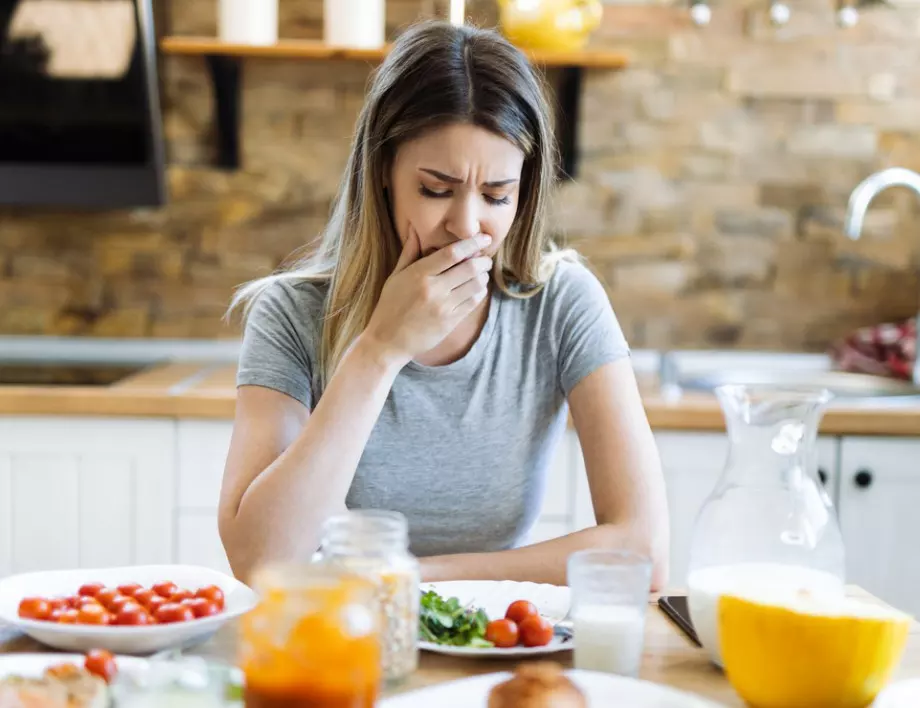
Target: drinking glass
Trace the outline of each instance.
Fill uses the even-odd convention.
[[[574,662],[575,668],[638,677],[644,642],[645,618],[650,590],[652,564],[649,558],[632,552],[590,550],[573,553],[568,560],[568,581],[571,591],[571,613],[575,646]]]
[[[193,705],[197,708],[223,708],[232,676],[229,668],[197,656],[183,656],[179,650],[152,657],[143,668],[119,671],[111,685],[112,705],[116,708],[168,708],[180,705]]]

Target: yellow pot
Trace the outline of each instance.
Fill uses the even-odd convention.
[[[848,598],[818,598],[802,594],[783,598],[721,597],[719,603],[719,638],[724,669],[729,682],[747,703],[757,708],[866,708],[888,681],[900,660],[907,638],[911,620],[909,616],[890,608]]]
[[[508,39],[520,48],[529,49],[563,51],[580,49],[586,44],[589,37],[601,21],[603,10],[600,0],[498,0],[502,30]]]

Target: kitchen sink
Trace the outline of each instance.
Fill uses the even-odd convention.
[[[38,363],[22,363],[0,362],[0,385],[49,385],[72,386],[109,386],[142,370],[144,366],[134,366],[107,364]]]
[[[868,400],[884,398],[920,396],[920,388],[907,381],[869,375],[834,371],[824,371],[781,369],[770,370],[758,368],[730,368],[672,375],[669,381],[684,389],[710,391],[723,384],[741,384],[792,387],[818,387],[827,389],[838,400]],[[663,384],[668,376],[662,376]]]

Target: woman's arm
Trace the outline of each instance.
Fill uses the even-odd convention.
[[[506,579],[565,584],[567,558],[573,552],[589,548],[628,549],[648,555],[653,561],[652,589],[659,590],[666,584],[669,558],[669,528],[666,496],[658,451],[644,409],[629,359],[623,358],[601,367],[581,380],[572,390],[569,397],[570,408],[584,456],[597,526],[538,544],[496,553],[462,554],[422,559],[423,578],[427,581],[454,579]]]
[[[320,543],[320,527],[327,517],[344,509],[344,501],[361,456],[400,366],[378,355],[374,347],[358,341],[342,362],[312,414],[301,403],[280,392],[258,386],[241,386],[237,397],[235,423],[221,493],[218,528],[235,575],[246,580],[256,565],[275,559],[309,559]]]
[[[222,486],[218,520],[221,538],[235,575],[246,580],[257,565],[277,559],[308,559],[319,546],[322,523],[331,515],[342,511],[360,458],[397,374],[412,357],[435,346],[486,297],[490,259],[476,255],[491,242],[485,234],[453,244],[420,259],[419,237],[412,230],[392,275],[387,280],[370,321],[336,369],[313,411],[284,394],[259,385],[239,387],[233,435]]]

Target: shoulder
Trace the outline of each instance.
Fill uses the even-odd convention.
[[[585,316],[592,317],[602,312],[612,312],[610,300],[602,283],[589,267],[575,256],[559,259],[540,296],[544,301],[544,306],[553,321],[563,326],[567,321]]]
[[[586,298],[602,300],[609,305],[609,300],[602,284],[596,275],[578,258],[574,256],[560,259],[556,264],[554,270],[545,287],[547,297],[553,300],[576,301]]]
[[[320,330],[328,291],[328,283],[286,277],[277,279],[267,285],[253,298],[247,319],[247,327],[284,326],[299,332]]]

